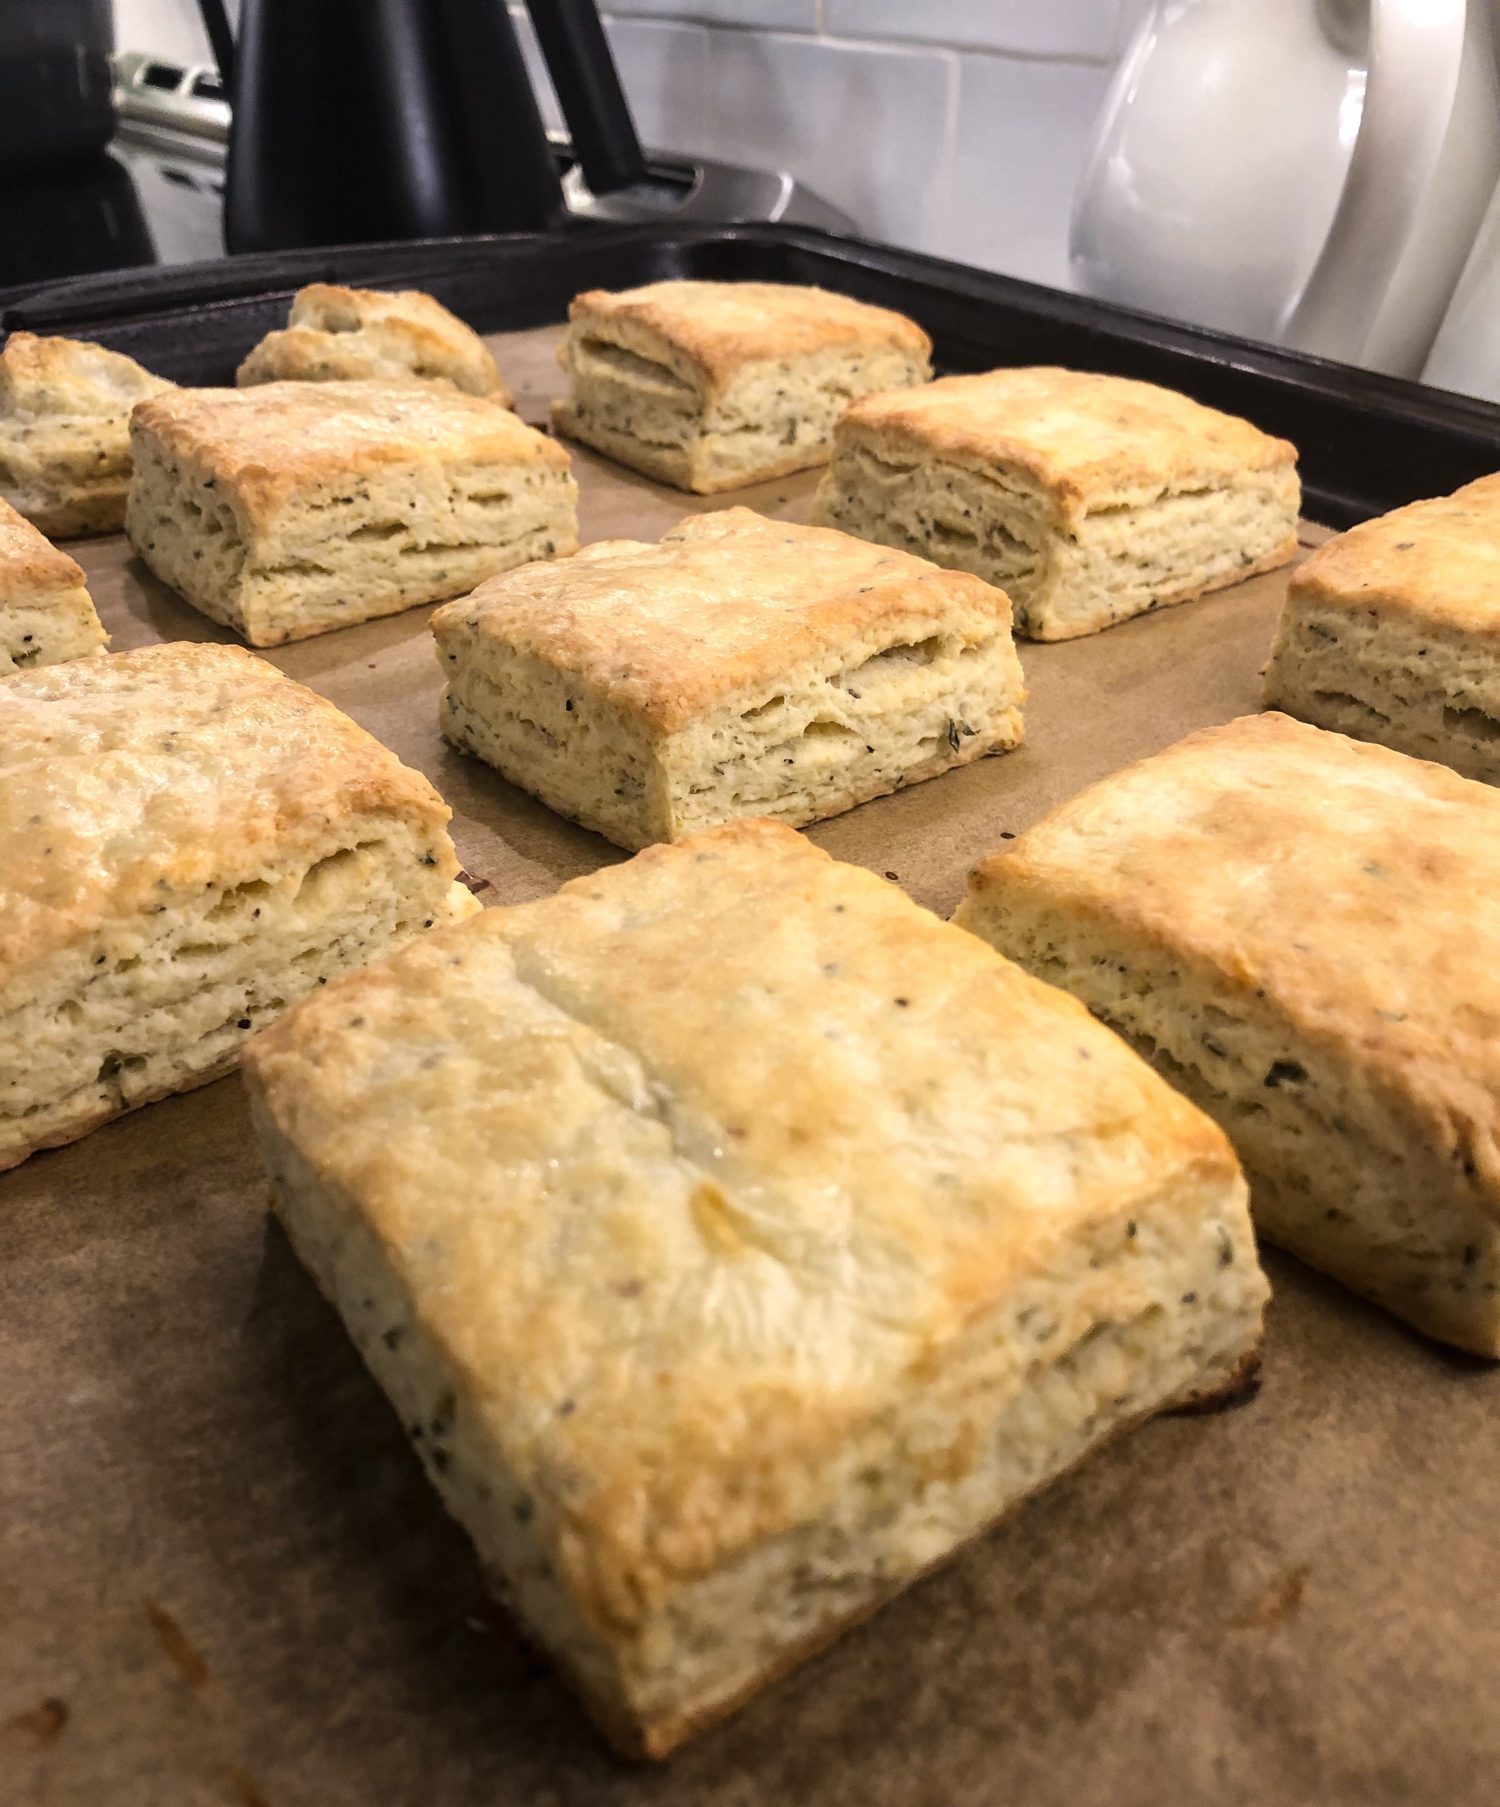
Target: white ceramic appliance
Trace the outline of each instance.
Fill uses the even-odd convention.
[[[1419,373],[1500,173],[1500,94],[1490,0],[1157,0],[1142,20],[1109,92],[1077,199],[1071,241],[1074,280],[1083,291],[1179,318],[1400,374]]]
[[[1423,370],[1423,380],[1436,386],[1500,402],[1500,186],[1496,189]]]

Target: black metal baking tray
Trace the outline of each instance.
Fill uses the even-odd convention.
[[[1500,469],[1500,407],[906,251],[786,225],[686,227],[671,224],[358,247],[248,257],[0,291],[0,327],[84,336],[135,356],[159,373],[194,384],[232,381],[235,364],[264,332],[283,322],[289,294],[308,281],[422,286],[484,332],[528,328],[559,319],[577,291],[680,277],[813,283],[911,314],[931,333],[942,371],[969,371],[1013,364],[1058,364],[1156,381],[1238,414],[1298,444],[1309,516],[1338,528]]]

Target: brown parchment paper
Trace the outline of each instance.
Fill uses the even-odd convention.
[[[1444,1353],[1289,1259],[1267,1256],[1274,1288],[1261,1396],[1238,1411],[1158,1421],[1094,1457],[984,1540],[660,1770],[621,1765],[486,1597],[465,1539],[442,1513],[386,1404],[269,1217],[237,1077],[145,1110],[0,1178],[0,1802],[6,1807],[479,1807],[883,1807],[1215,1803],[1490,1803],[1500,1799],[1500,1621],[1493,1512],[1500,1493],[1500,1372]],[[1083,784],[1198,727],[1252,709],[1285,577],[1274,577],[1065,646],[1021,646],[1031,690],[1026,747],[857,810],[812,832],[834,854],[895,876],[922,903],[950,912],[972,862]],[[619,854],[441,744],[434,724],[439,677],[422,609],[270,654],[433,778],[453,806],[458,852],[491,904],[528,898]],[[75,545],[118,650],[160,639],[224,637],[147,575],[118,540]],[[656,535],[697,504],[578,451],[584,538]],[[539,422],[557,382],[551,330],[496,340],[525,417]],[[815,481],[809,476],[744,493],[764,512],[801,518]]]

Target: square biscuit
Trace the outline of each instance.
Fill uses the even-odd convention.
[[[1327,541],[1294,571],[1265,681],[1265,704],[1316,724],[1448,765],[1471,778],[1500,783],[1500,480],[1500,474],[1472,482],[1452,495],[1411,504]]]
[[[489,1579],[622,1751],[660,1756],[907,1585],[1104,1440],[1165,1406],[1222,1394],[1254,1364],[1265,1297],[1238,1167],[1222,1134],[1080,1008],[865,871],[837,863],[788,829],[760,821],[714,830],[433,936],[313,1000],[252,1043],[245,1068],[278,1216],[410,1432],[435,1487],[474,1542]]]
[[[152,375],[130,358],[90,343],[15,331],[6,339],[0,355],[0,497],[52,539],[113,533],[123,528],[131,468],[128,418],[136,402],[174,389],[172,383]]]
[[[576,489],[564,449],[499,404],[440,385],[283,382],[243,389],[182,390],[139,407],[131,423],[135,470],[126,525],[132,544],[151,569],[202,613],[237,630],[254,646],[272,646],[461,594],[496,572],[538,558],[571,552],[577,544]]]
[[[79,566],[4,501],[0,499],[0,677],[27,667],[51,665],[101,651],[108,642]]]
[[[324,700],[239,648],[180,643],[20,672],[0,682],[0,1170],[39,1150],[71,1141],[124,1111],[211,1080],[235,1066],[245,1037],[303,994],[474,903],[457,879],[446,806],[427,782]]]
[[[321,283],[306,286],[294,296],[287,327],[267,334],[239,366],[236,379],[240,387],[281,380],[336,381],[368,379],[438,381],[510,406],[513,399],[486,344],[473,330],[430,295],[416,290],[388,291],[353,289]]]
[[[573,300],[560,360],[569,377],[569,394],[552,408],[557,430],[679,490],[709,494],[782,476],[827,462],[834,423],[853,397],[924,382],[930,377],[930,339],[903,315],[816,288],[753,282],[666,281],[623,292],[589,291]]]
[[[1500,795],[1441,767],[1271,714],[1204,731],[1082,793],[981,866],[956,919],[1037,975],[1071,990],[1225,1127],[1245,1164],[1260,1232],[1431,1335],[1490,1356],[1500,1355],[1500,890]]]
[[[1284,563],[1295,554],[1299,495],[1295,447],[1175,392],[1132,380],[1039,366],[944,378],[921,390],[864,398],[845,412],[836,430],[832,462],[815,498],[814,519],[978,575],[1007,590],[1015,603],[1017,631],[1042,641],[1087,635],[1143,612],[1192,599]]]
[[[1006,596],[979,581],[827,530],[771,521],[745,508],[688,518],[658,543],[598,542],[569,560],[506,574],[438,612],[431,622],[447,681],[440,704],[444,733],[552,808],[630,849],[748,815],[806,824],[1021,741],[1024,691]]]

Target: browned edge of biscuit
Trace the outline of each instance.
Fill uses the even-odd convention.
[[[1258,1396],[1264,1379],[1261,1349],[1257,1347],[1247,1352],[1237,1367],[1219,1384],[1188,1396],[1161,1409],[1163,1414],[1175,1416],[1201,1416],[1242,1408]]]

